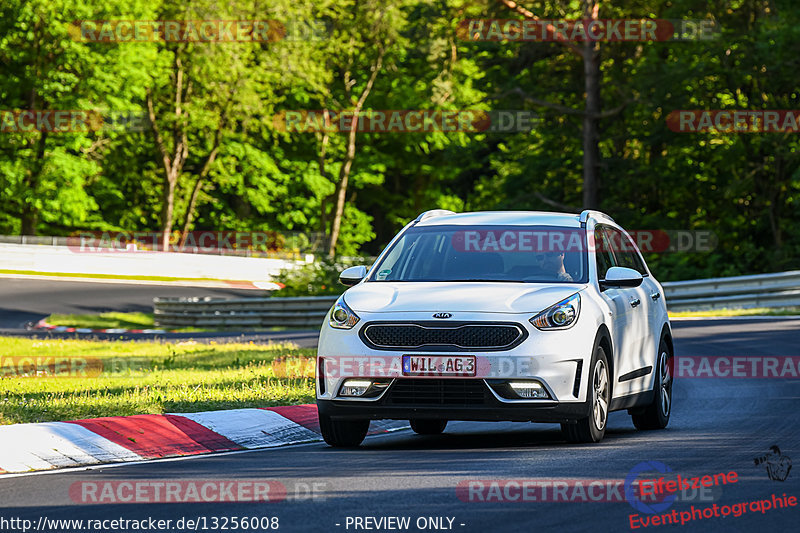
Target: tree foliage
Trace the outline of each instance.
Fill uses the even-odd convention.
[[[460,20],[480,18],[576,19],[596,8],[598,18],[714,19],[722,30],[714,40],[596,43],[598,81],[595,105],[597,205],[628,229],[714,230],[720,243],[712,253],[657,253],[647,258],[663,280],[800,268],[800,233],[795,228],[800,212],[800,136],[789,133],[680,133],[667,128],[666,115],[678,109],[798,109],[800,6],[793,1],[717,0],[530,1],[480,0],[324,1],[188,0],[180,2],[129,0],[5,0],[0,7],[0,110],[82,110],[135,112],[150,117],[141,131],[0,132],[0,233],[61,235],[95,229],[166,232],[198,229],[321,232],[333,237],[333,252],[347,256],[377,253],[408,220],[427,209],[481,210],[498,209],[580,210],[585,201],[585,136],[588,89],[584,56],[559,42],[469,42],[459,32]],[[540,117],[530,132],[289,132],[277,127],[274,117],[284,110],[528,110]],[[284,39],[267,42],[86,42],[69,33],[72,20],[279,20],[288,31]]]

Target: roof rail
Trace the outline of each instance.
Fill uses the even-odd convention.
[[[415,219],[415,223],[420,222],[427,219],[439,216],[457,214],[454,212],[449,210],[441,209],[436,209],[432,210],[426,211],[422,213]]]
[[[583,210],[580,214],[579,220],[581,224],[585,224],[590,216],[598,216],[609,220],[615,223],[612,217],[602,212],[596,210],[592,210],[586,209],[588,210]]]

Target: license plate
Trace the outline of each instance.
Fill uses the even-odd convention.
[[[403,355],[403,375],[410,376],[457,376],[474,377],[476,372],[475,356],[471,355],[459,356],[406,355]]]

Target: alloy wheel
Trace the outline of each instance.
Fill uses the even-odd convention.
[[[595,424],[598,430],[603,430],[605,426],[608,414],[608,375],[605,364],[602,360],[598,360],[595,365],[593,383],[593,414]]]
[[[661,380],[660,385],[660,403],[663,415],[666,416],[670,415],[671,403],[671,382],[672,378],[668,366],[669,355],[664,351],[662,351],[659,357],[660,375]]]

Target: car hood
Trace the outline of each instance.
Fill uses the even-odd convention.
[[[551,284],[474,282],[365,282],[350,288],[345,294],[344,299],[348,306],[357,312],[478,312],[501,313],[537,313],[584,288],[586,284],[572,283],[555,285]]]

